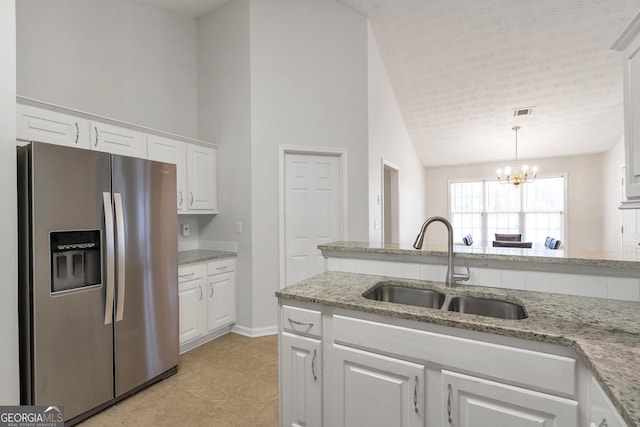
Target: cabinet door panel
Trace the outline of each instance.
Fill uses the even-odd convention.
[[[235,298],[234,273],[225,273],[208,278],[208,330],[210,331],[222,326],[230,324],[235,321]]]
[[[17,122],[17,138],[26,141],[36,141],[87,149],[89,148],[89,121],[61,113],[46,110],[18,103],[16,106]]]
[[[578,422],[578,403],[575,401],[508,385],[448,371],[442,371],[443,417],[443,426],[476,427],[493,427],[498,426],[521,427],[576,427]]]
[[[187,146],[187,187],[188,191],[187,200],[187,205],[189,210],[203,210],[216,211],[217,205],[216,200],[217,196],[216,181],[216,149],[189,144]]]
[[[203,335],[205,327],[204,294],[204,279],[198,279],[179,284],[179,341],[180,345]]]
[[[322,418],[322,364],[321,341],[316,339],[298,336],[283,331],[280,341],[281,415],[281,426],[293,426],[319,427],[323,425]]]
[[[424,426],[424,385],[425,371],[424,366],[410,362],[350,348],[334,344],[334,372],[336,380],[335,391],[335,413],[334,426],[348,426],[365,425],[369,427],[383,427],[392,426],[403,427]]]
[[[142,146],[146,141],[146,137],[142,133],[128,129],[97,122],[91,122],[91,149],[115,154],[141,158],[146,158],[146,148]]]
[[[186,209],[186,200],[187,196],[186,185],[186,144],[183,142],[153,135],[148,135],[148,146],[147,151],[149,160],[159,161],[163,162],[176,164],[177,207],[179,211]]]

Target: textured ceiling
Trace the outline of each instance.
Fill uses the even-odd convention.
[[[617,37],[640,9],[639,0],[338,0],[369,18],[401,112],[421,162],[426,166],[437,166],[508,160],[513,158],[515,149],[512,125],[523,126],[518,134],[520,159],[539,158],[601,152],[610,149],[623,133],[622,65],[620,53],[609,49]],[[227,0],[140,0],[163,7],[169,7],[197,16],[212,10]],[[535,106],[532,116],[514,118],[512,112],[514,108]]]

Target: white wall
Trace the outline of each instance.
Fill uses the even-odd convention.
[[[368,108],[369,152],[369,242],[380,242],[382,234],[381,221],[381,206],[378,202],[382,186],[382,158],[399,168],[399,204],[400,242],[413,242],[425,218],[425,169],[420,163],[402,117],[373,33],[368,25]],[[373,226],[377,221],[377,229]]]
[[[0,405],[15,405],[19,403],[18,325],[17,276],[17,234],[16,199],[15,108],[16,83],[15,8],[14,1],[0,1],[0,8],[0,80],[0,191],[3,201],[0,206],[0,269],[2,276],[0,288],[0,350]]]
[[[238,255],[236,269],[237,313],[237,325],[247,328],[252,327],[252,268],[251,179],[252,175],[251,160],[251,134],[249,20],[249,0],[233,0],[212,13],[197,20],[198,33],[199,112],[200,138],[217,141],[219,147],[218,180],[219,214],[214,218],[200,218],[201,239],[211,241],[238,241]],[[242,222],[243,234],[235,234],[235,222]]]
[[[620,203],[623,198],[624,189],[621,182],[622,174],[622,167],[625,162],[625,158],[624,135],[622,135],[614,147],[603,154],[603,193],[602,197],[603,205],[603,250],[608,251],[617,251],[621,249],[621,212],[619,209]]]
[[[197,138],[197,99],[196,28],[195,19],[128,0],[18,0],[16,4],[17,26],[17,94],[24,96],[156,129]]]
[[[335,147],[348,149],[349,233],[351,238],[366,239],[367,197],[367,105],[366,18],[332,1],[302,0],[235,0],[198,20],[200,99],[200,131],[203,138],[214,137],[220,148],[220,214],[212,221],[201,221],[201,237],[206,240],[238,240],[238,326],[251,333],[272,329],[277,323],[277,303],[274,293],[280,287],[279,256],[278,149],[280,144],[316,147]],[[242,222],[243,234],[235,234],[236,222]]]
[[[604,206],[603,195],[605,191],[603,180],[603,153],[577,156],[526,160],[526,164],[539,166],[539,176],[563,174],[567,175],[567,212],[565,236],[565,243],[573,250],[602,251],[604,246],[603,240]],[[486,163],[451,167],[427,168],[426,174],[427,192],[427,216],[439,215],[447,217],[449,212],[448,199],[448,180],[494,178],[496,169],[506,165],[502,163]],[[446,233],[444,227],[430,229],[424,244],[441,245],[446,243]],[[619,194],[619,189],[615,188],[616,194]]]
[[[178,251],[184,251],[198,249],[200,248],[200,215],[178,215],[177,228]],[[185,224],[189,226],[190,233],[188,237],[184,237],[182,233],[182,228]]]
[[[350,240],[367,239],[368,195],[367,179],[368,167],[367,140],[367,22],[364,16],[331,0],[251,0],[251,21],[250,38],[251,54],[252,191],[253,257],[253,328],[276,325],[277,302],[273,293],[279,288],[278,177],[278,148],[280,144],[316,147],[335,147],[348,149],[348,230]]]

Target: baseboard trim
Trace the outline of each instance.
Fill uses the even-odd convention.
[[[192,341],[190,341],[180,346],[179,354],[182,354],[191,350],[201,345],[218,338],[232,331],[231,324],[226,326],[222,327],[215,330],[210,333]]]
[[[259,337],[264,336],[273,335],[277,334],[278,330],[277,325],[265,327],[257,328],[250,328],[243,326],[235,324],[232,329],[231,332],[241,335],[249,337]]]

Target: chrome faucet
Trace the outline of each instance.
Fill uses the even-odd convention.
[[[469,279],[470,275],[468,265],[465,265],[467,272],[465,273],[454,273],[453,254],[453,229],[451,223],[446,218],[439,216],[434,216],[429,218],[424,222],[413,246],[414,248],[418,250],[422,249],[427,228],[432,222],[441,222],[446,226],[448,235],[447,271],[446,280],[446,287],[455,287],[458,281],[465,281]]]

